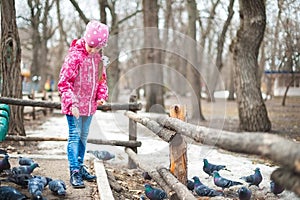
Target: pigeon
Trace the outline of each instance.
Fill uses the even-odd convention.
[[[66,185],[64,181],[60,180],[53,180],[49,182],[49,189],[54,193],[58,195],[62,196],[66,194]]]
[[[188,179],[187,182],[186,187],[187,185],[188,190],[189,190],[193,191],[194,189],[194,182],[193,181]]]
[[[273,181],[271,181],[270,184],[270,189],[273,194],[277,195],[283,192],[285,188]]]
[[[52,182],[52,178],[42,176],[38,175],[34,175],[33,178],[39,179],[43,184],[45,188],[49,183],[51,180]]]
[[[167,196],[166,192],[160,189],[152,187],[150,184],[146,184],[144,185],[145,187],[145,195],[151,200],[162,200],[167,198]]]
[[[239,200],[250,200],[252,194],[251,190],[250,190],[244,186],[240,188],[239,188],[237,192],[239,197]]]
[[[203,159],[204,164],[203,167],[203,171],[209,175],[209,176],[213,176],[212,175],[214,171],[218,171],[224,169],[224,170],[228,170],[225,165],[217,165],[210,163],[209,163],[207,159]]]
[[[262,177],[260,170],[260,168],[256,168],[254,171],[254,174],[248,176],[244,176],[239,179],[241,179],[247,182],[248,184],[249,182],[249,186],[254,185],[259,186],[259,185],[262,181],[263,178]]]
[[[1,200],[21,200],[30,199],[25,195],[21,193],[21,192],[14,188],[10,186],[0,186],[0,194]]]
[[[197,195],[202,196],[214,197],[215,196],[222,196],[223,194],[223,193],[210,188],[201,183],[201,182],[197,176],[195,176],[193,177],[194,183],[194,191],[195,191]]]
[[[194,188],[198,187],[199,186],[204,184],[200,181],[199,177],[195,176],[192,178],[194,181]]]
[[[9,159],[9,155],[7,153],[4,158],[0,161],[0,173],[1,173],[5,170],[11,169],[10,168],[11,166],[8,159]]]
[[[38,163],[34,163],[28,166],[26,165],[19,166],[17,167],[13,167],[12,169],[12,173],[15,174],[31,174],[36,167],[39,167]]]
[[[146,197],[144,195],[140,195],[140,196],[139,200],[146,200]]]
[[[152,178],[149,174],[148,172],[143,172],[142,175],[145,180],[151,180]]]
[[[99,150],[91,151],[93,150],[88,150],[87,153],[90,153],[94,155],[97,159],[102,160],[104,161],[109,160],[116,157],[115,156],[115,155],[110,153],[110,152],[104,150],[98,151]]]
[[[39,178],[34,178],[34,177],[30,179],[29,178],[28,185],[28,190],[32,197],[32,199],[39,200],[44,199],[42,195],[43,189],[44,189],[44,185],[43,181]]]
[[[224,188],[228,188],[235,185],[242,185],[242,183],[240,182],[234,181],[221,177],[219,173],[216,171],[214,171],[213,174],[213,178],[214,178],[213,180],[215,185],[219,187],[222,187],[222,190],[224,190]]]
[[[7,153],[7,151],[3,149],[0,149],[0,154],[2,154],[6,155]]]
[[[30,165],[34,163],[34,162],[31,158],[23,157],[20,156],[19,159],[19,165]]]
[[[16,184],[22,187],[23,188],[27,188],[28,184],[28,180],[33,177],[31,176],[33,175],[27,174],[9,174],[9,176],[4,179],[1,179],[0,181],[7,182],[11,182]]]

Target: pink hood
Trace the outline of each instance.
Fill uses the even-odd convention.
[[[62,113],[65,114],[72,115],[71,110],[72,106],[79,108],[80,116],[88,116],[92,115],[96,112],[97,108],[97,100],[107,100],[108,96],[108,91],[107,84],[106,69],[107,68],[103,67],[101,80],[99,80],[99,64],[102,59],[101,55],[98,53],[94,54],[90,54],[86,51],[84,39],[74,40],[70,46],[68,54],[65,59],[61,69],[58,85],[58,90],[61,96],[61,105]]]

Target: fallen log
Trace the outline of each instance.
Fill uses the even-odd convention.
[[[300,197],[300,175],[292,172],[287,169],[281,168],[277,168],[279,169],[274,170],[271,175],[271,180],[273,180],[280,185],[284,186],[285,188],[286,189],[292,191]]]
[[[228,150],[233,152],[251,154],[257,155],[264,156],[286,167],[295,172],[300,174],[300,144],[276,135],[264,133],[251,133],[247,132],[241,133],[237,133],[198,126],[191,124],[186,123],[180,120],[173,118],[165,117],[157,119],[158,123],[177,132],[182,134],[191,138],[195,141],[201,143],[219,147],[223,149]]]
[[[183,184],[170,173],[170,171],[163,167],[158,167],[157,170],[158,172],[166,182],[176,193],[179,198],[179,199],[184,200],[191,200],[196,199],[191,192],[191,191],[188,190],[187,186]]]
[[[32,100],[28,99],[23,99],[4,97],[0,97],[0,103],[3,103],[11,105],[27,106],[38,107],[44,107],[56,109],[61,109],[61,103],[59,102],[48,101]],[[142,109],[142,105],[141,103],[137,103],[117,104],[110,104],[108,103],[97,107],[97,110],[107,111],[124,110],[130,110],[135,111],[140,110]]]
[[[154,179],[168,195],[170,198],[174,200],[177,199],[177,195],[174,194],[174,193],[165,181],[161,178],[160,174],[156,171],[157,170],[150,167],[152,166],[146,165],[140,162],[137,155],[133,150],[129,148],[125,148],[125,151],[132,160],[136,165],[138,167],[143,170],[143,171],[148,172],[152,179]]]
[[[126,111],[125,114],[126,116],[135,121],[142,124],[158,136],[163,140],[167,142],[170,142],[176,133],[176,132],[170,130],[165,128],[159,124],[154,120],[152,120],[148,118],[140,116],[139,115],[135,113],[130,111]]]

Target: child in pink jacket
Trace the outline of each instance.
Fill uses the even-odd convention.
[[[106,67],[102,61],[103,57],[100,51],[107,43],[109,32],[107,25],[101,23],[93,20],[87,24],[85,34],[83,38],[73,40],[61,69],[58,85],[58,90],[61,96],[61,105],[62,113],[66,115],[68,123],[69,131],[67,150],[70,173],[70,183],[75,188],[83,188],[84,186],[83,180],[92,181],[96,179],[96,176],[90,174],[86,169],[84,165],[84,159],[88,134],[91,121],[93,115],[96,111],[98,105],[102,105],[108,97],[108,89],[106,79]],[[102,71],[98,69],[102,63]]]

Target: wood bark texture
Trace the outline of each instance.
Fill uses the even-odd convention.
[[[11,97],[16,98],[22,98],[22,88],[21,69],[20,65],[21,61],[21,45],[16,22],[16,18],[15,1],[11,0],[9,1],[1,1],[1,69],[2,87],[2,91],[1,96]],[[23,123],[23,108],[18,106],[10,106],[10,115],[8,135],[9,134],[25,135],[25,129]]]
[[[296,173],[300,173],[300,147],[299,143],[284,138],[279,136],[270,134],[262,133],[250,133],[246,132],[242,133],[237,133],[198,126],[191,124],[186,123],[174,118],[159,118],[158,123],[177,132],[182,134],[191,138],[197,142],[214,146],[233,152],[250,154],[263,156],[276,162],[290,170]]]
[[[3,103],[13,105],[29,106],[38,107],[45,107],[50,108],[61,109],[61,104],[60,102],[44,101],[34,100],[30,100],[15,98],[4,97],[0,97],[0,103]],[[107,111],[118,110],[132,110],[134,111],[141,110],[142,106],[142,104],[140,103],[129,103],[127,104],[107,104],[99,106],[98,106],[97,110]]]
[[[181,183],[186,184],[187,182],[187,144],[185,140],[180,133],[176,133],[176,134],[172,139],[169,144],[170,162],[170,171]],[[179,119],[183,121],[187,120],[186,119],[186,107],[182,105],[179,105],[175,104],[177,105],[172,105],[170,109],[170,117]]]
[[[176,133],[175,132],[165,128],[159,124],[154,120],[152,120],[146,117],[143,117],[131,111],[126,111],[125,114],[126,116],[143,125],[146,127],[159,137],[166,142],[170,142]]]
[[[170,171],[163,167],[158,167],[157,170],[158,172],[171,188],[175,191],[177,195],[180,200],[196,200],[196,199],[191,192],[192,191],[189,191],[187,187],[183,184],[170,173]]]
[[[250,1],[246,0],[239,0],[240,10],[240,28],[237,33],[237,40],[234,44],[234,52],[233,52],[235,64],[235,75],[236,89],[240,127],[241,130],[254,132],[259,131],[265,132],[271,130],[271,123],[269,119],[266,107],[261,94],[260,86],[258,82],[258,72],[259,68],[258,63],[258,53],[264,34],[266,23],[265,0],[254,0]]]

